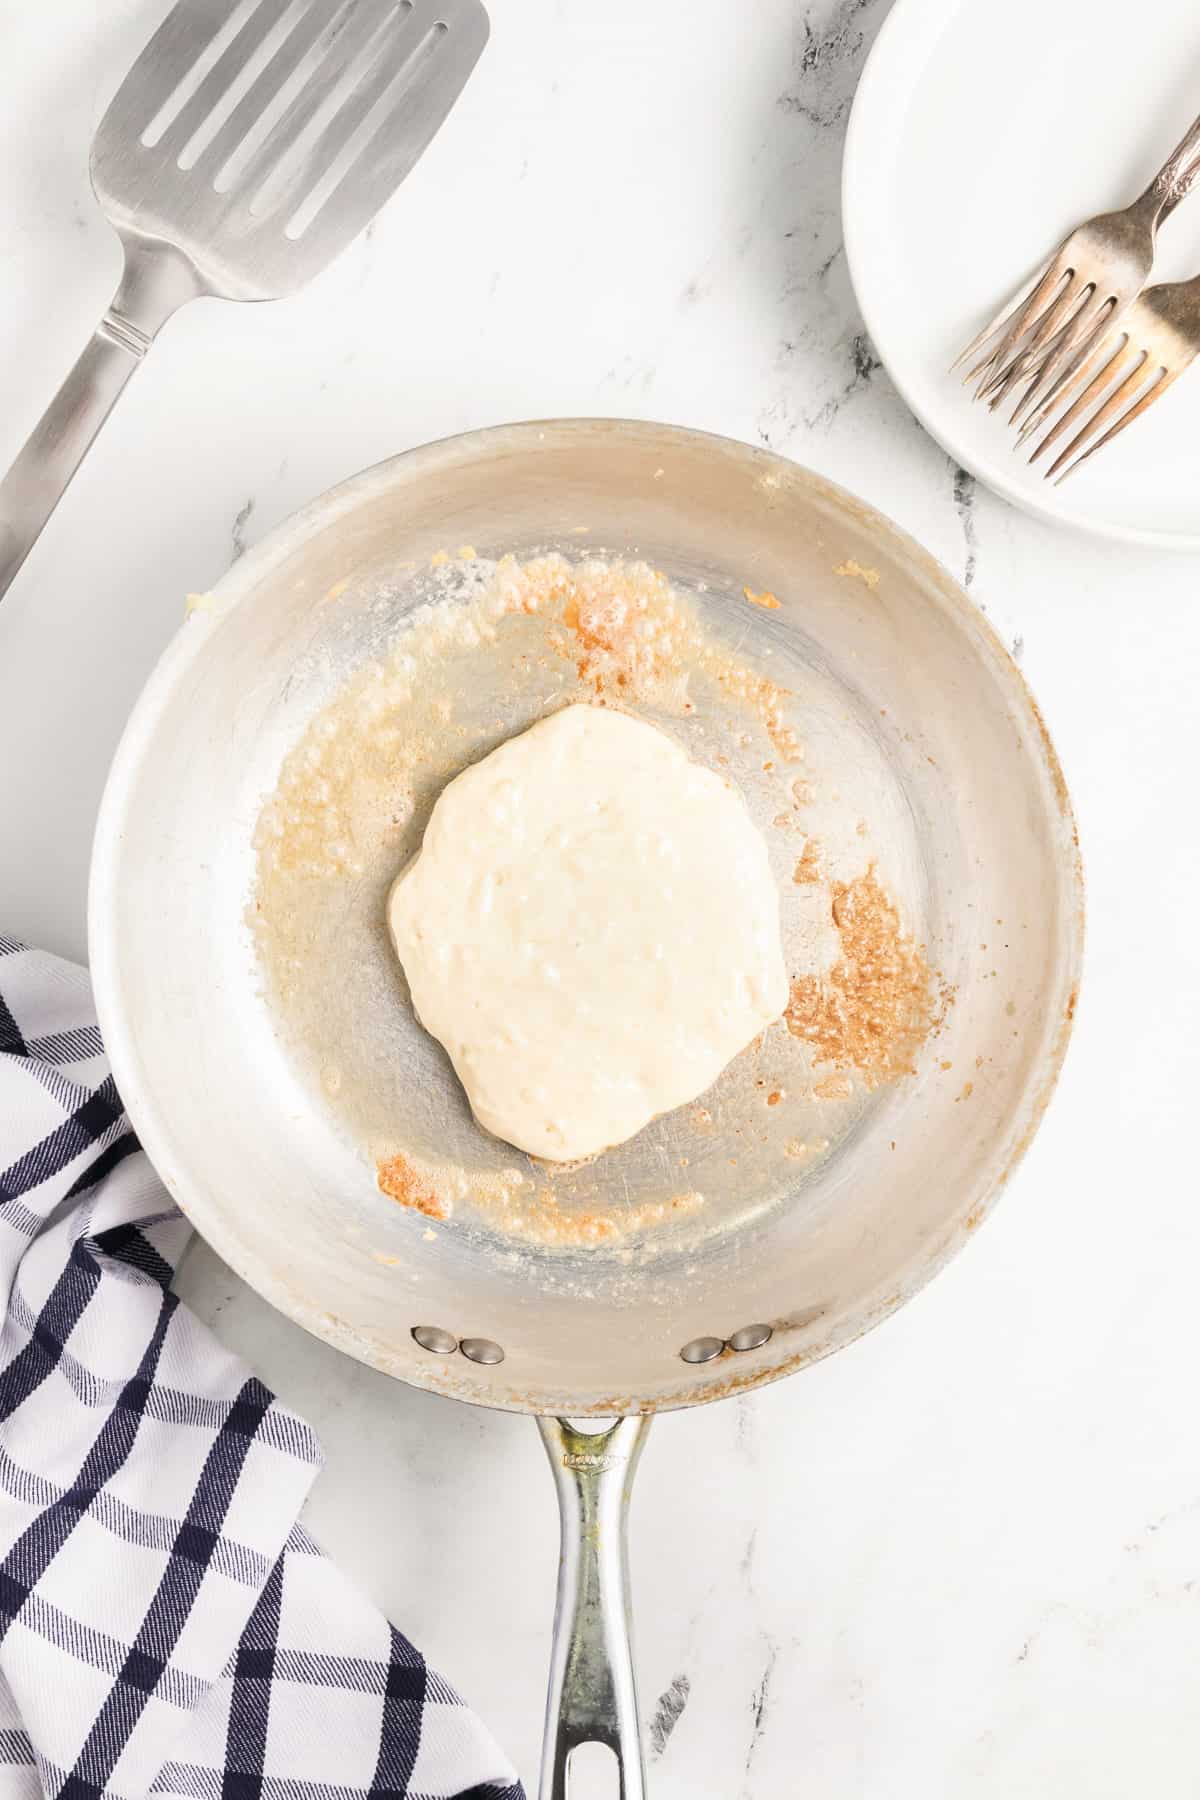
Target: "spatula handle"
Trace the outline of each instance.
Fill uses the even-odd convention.
[[[162,325],[182,303],[200,291],[189,268],[178,256],[161,248],[127,244],[124,273],[114,301],[0,484],[0,599],[4,595],[46,523],[107,416]]]
[[[568,1800],[568,1761],[573,1750],[586,1743],[601,1742],[613,1752],[618,1766],[620,1800],[644,1800],[644,1776],[630,1638],[625,1526],[630,1488],[649,1422],[645,1417],[624,1418],[595,1434],[580,1431],[564,1419],[542,1418],[538,1421],[556,1480],[561,1517],[561,1555],[539,1800]]]

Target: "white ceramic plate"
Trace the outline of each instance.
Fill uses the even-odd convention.
[[[849,126],[843,173],[844,228],[850,272],[869,335],[896,385],[922,423],[955,460],[1009,500],[1042,518],[1129,542],[1200,550],[1200,365],[1111,445],[1060,487],[1046,481],[1013,450],[1014,434],[998,416],[975,404],[947,368],[964,345],[1075,224],[1102,210],[1125,204],[1140,192],[1200,109],[1200,10],[1193,0],[939,0],[896,0],[861,78]],[[1200,193],[1199,189],[1162,228],[1154,279],[1178,279],[1200,273]]]

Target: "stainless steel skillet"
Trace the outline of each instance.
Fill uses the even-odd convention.
[[[563,1795],[572,1746],[597,1738],[618,1752],[626,1797],[644,1791],[624,1603],[623,1508],[648,1414],[744,1391],[836,1350],[903,1303],[972,1233],[1035,1130],[1062,1060],[1075,1002],[1082,934],[1081,879],[1069,798],[1034,701],[994,633],[953,581],[903,534],[844,492],[768,453],[676,428],[599,420],[502,427],[423,448],[353,478],[284,525],[195,606],[140,699],[114,762],[97,833],[91,896],[91,957],[100,1017],[123,1099],[153,1161],[194,1224],[245,1279],[307,1329],[386,1372],[454,1397],[538,1415],[556,1471],[564,1543],[543,1794]],[[404,845],[359,844],[341,879],[319,881],[290,941],[305,946],[286,1002],[264,978],[247,918],[256,894],[255,830],[286,759],[336,698],[460,598],[445,587],[445,564],[467,546],[481,558],[546,550],[639,556],[674,581],[733,667],[768,672],[803,743],[803,788],[832,862],[876,864],[938,975],[947,1001],[943,1025],[908,1077],[833,1100],[778,1070],[795,1047],[777,1030],[723,1078],[696,1117],[671,1115],[561,1186],[562,1216],[650,1216],[686,1184],[703,1191],[704,1207],[600,1242],[533,1239],[468,1208],[437,1226],[379,1193],[375,1155],[395,1143],[487,1182],[522,1160],[475,1128],[440,1054],[414,1023],[381,930],[381,897]],[[415,778],[411,832],[449,772],[571,691],[571,666],[524,643],[485,640],[448,659],[442,694],[414,679],[407,707],[429,743]],[[796,955],[829,899],[790,880],[797,840],[775,826],[781,768],[758,728],[738,715],[747,682],[702,688],[693,714],[668,721],[700,754],[723,758],[769,837],[785,897],[785,942]],[[616,1418],[616,1426],[590,1433],[565,1424]]]

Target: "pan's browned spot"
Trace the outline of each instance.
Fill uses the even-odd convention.
[[[817,884],[821,878],[821,846],[817,839],[809,838],[800,857],[796,862],[793,874],[793,883],[797,885]]]
[[[934,982],[921,948],[903,931],[897,909],[880,884],[873,865],[855,881],[832,884],[832,916],[842,947],[839,959],[827,976],[802,976],[793,982],[785,1019],[789,1031],[812,1045],[815,1060],[858,1071],[870,1086],[914,1072],[915,1054],[935,1023]]]
[[[680,1192],[662,1200],[628,1204],[615,1201],[611,1209],[593,1207],[580,1209],[561,1203],[552,1186],[547,1183],[530,1196],[517,1186],[490,1194],[477,1191],[470,1197],[478,1210],[508,1235],[540,1244],[583,1248],[637,1237],[680,1215],[687,1214],[705,1205],[703,1194],[695,1191]]]
[[[568,601],[563,615],[566,626],[575,634],[579,648],[577,667],[581,679],[592,680],[598,687],[602,684],[601,657],[611,658],[619,654],[622,661],[630,661],[635,651],[634,639],[636,612],[631,619],[629,604],[621,594],[614,592],[583,597],[574,596]],[[628,680],[628,669],[618,666],[612,671],[618,684],[625,685]]]
[[[404,1156],[398,1154],[377,1164],[377,1182],[380,1190],[401,1204],[433,1219],[443,1220],[447,1216],[445,1207],[434,1189]]]
[[[502,565],[506,607],[545,618],[550,647],[574,664],[577,674],[599,700],[653,704],[677,714],[689,714],[694,708],[688,693],[690,666],[715,680],[732,700],[757,716],[779,758],[792,763],[803,761],[803,748],[786,715],[792,694],[740,661],[704,633],[663,572],[635,563],[594,561],[572,566],[552,555],[521,565],[507,558]],[[765,595],[757,603],[778,606],[773,596]]]
[[[773,1090],[767,1097],[766,1103],[768,1107],[773,1107],[779,1104],[783,1096],[781,1090]]]
[[[1072,989],[1068,997],[1066,1009],[1066,1018],[1068,1022],[1073,1020],[1077,1003],[1078,994],[1077,989]]]
[[[574,662],[578,675],[599,698],[667,702],[669,711],[690,712],[683,656],[690,624],[665,575],[639,564],[586,564],[567,570],[554,558],[526,565],[521,572],[527,595],[522,605],[548,618],[550,646]]]
[[[767,610],[778,610],[780,606],[779,600],[770,591],[755,592],[748,586],[743,586],[743,593],[746,600],[751,604]]]
[[[826,1076],[814,1084],[812,1091],[813,1097],[819,1100],[838,1101],[849,1099],[854,1091],[850,1077],[843,1073],[835,1073]]]
[[[796,731],[787,721],[785,715],[791,694],[768,678],[736,663],[719,661],[711,665],[712,672],[723,690],[736,702],[749,706],[758,716],[778,756],[787,763],[804,761],[804,751]]]
[[[865,567],[852,559],[848,559],[835,567],[834,573],[839,576],[849,578],[855,577],[861,580],[871,592],[877,592],[880,581],[879,571],[872,567]]]

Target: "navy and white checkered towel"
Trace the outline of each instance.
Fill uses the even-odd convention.
[[[389,1623],[357,1594],[297,1522],[321,1457],[312,1433],[178,1303],[169,1283],[190,1231],[139,1150],[107,1068],[83,970],[0,939],[0,1278],[7,1304],[0,1347],[0,1793],[15,1800],[137,1800],[148,1794],[192,1800],[445,1800],[522,1800],[517,1778],[480,1722]]]

